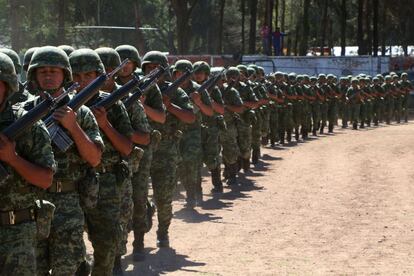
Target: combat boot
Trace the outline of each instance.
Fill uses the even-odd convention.
[[[147,204],[146,202],[147,207],[146,216],[146,221],[147,225],[146,232],[147,233],[151,230],[153,223],[153,217],[155,213],[156,208],[154,203],[151,201],[147,199]]]
[[[269,141],[269,136],[267,135],[265,136],[263,136],[261,140],[261,144],[264,146],[268,145]]]
[[[157,232],[157,241],[156,243],[158,248],[169,248],[170,246],[169,242],[169,238],[168,234],[158,234]]]
[[[291,131],[287,131],[287,142],[290,143],[292,138],[292,134]]]
[[[321,126],[320,130],[320,134],[323,134],[324,132],[324,126]]]
[[[231,187],[233,187],[237,185],[237,168],[238,164],[236,163],[229,165],[229,178],[227,180],[227,185]]]
[[[360,127],[361,128],[365,128],[364,122],[361,122]]]
[[[135,233],[134,231],[133,253],[133,261],[138,262],[144,261],[146,256],[145,257],[144,244],[144,233]]]
[[[313,129],[312,134],[313,136],[317,136],[317,129]]]
[[[328,128],[328,132],[330,133],[334,133],[333,132],[334,125],[333,124],[329,124]]]
[[[244,158],[242,163],[243,169],[243,170],[245,174],[250,172],[250,158]]]
[[[229,177],[229,165],[225,163],[224,164],[223,177],[224,179],[228,179]]]
[[[256,165],[258,163],[260,156],[260,148],[258,149],[253,149],[252,154],[252,164]]]
[[[122,276],[123,274],[121,259],[121,255],[115,257],[115,259],[113,269],[113,276]]]
[[[93,264],[89,262],[86,260],[84,260],[79,266],[76,272],[75,271],[75,276],[89,276],[92,270]]]
[[[215,187],[210,191],[213,193],[222,193],[223,191],[223,185],[220,176],[220,167],[217,168],[210,171],[211,173],[212,185]]]
[[[353,123],[353,129],[356,130],[358,129],[358,124],[357,123]]]
[[[299,141],[299,130],[297,129],[295,129],[295,140],[298,141]]]
[[[285,133],[283,132],[284,133],[280,133],[279,137],[280,135],[280,144],[283,145],[285,144]]]

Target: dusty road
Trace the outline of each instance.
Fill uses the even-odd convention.
[[[123,261],[127,275],[328,275],[414,275],[414,123],[409,124],[385,126],[357,131],[338,129],[335,135],[328,135],[297,144],[275,149],[264,149],[262,161],[251,174],[241,178],[242,185],[236,190],[226,189],[222,196],[213,198],[209,193],[211,186],[209,179],[204,178],[205,204],[192,212],[183,209],[184,198],[180,196],[174,205],[174,218],[170,233],[172,249],[158,250],[155,245],[155,228],[144,238],[148,254],[146,262],[134,263],[128,254]]]

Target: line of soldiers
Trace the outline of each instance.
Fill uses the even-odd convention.
[[[26,52],[22,66],[16,53],[9,49],[0,49],[0,161],[8,169],[9,177],[0,181],[0,275],[97,275],[122,275],[121,256],[125,255],[129,231],[134,231],[133,261],[145,260],[144,237],[152,228],[152,217],[156,207],[158,220],[157,247],[169,247],[169,227],[173,216],[172,203],[177,183],[183,184],[186,192],[186,208],[191,209],[202,204],[203,198],[201,169],[205,165],[211,173],[212,193],[217,194],[223,193],[223,181],[231,188],[239,186],[237,178],[239,173],[249,174],[251,165],[259,163],[261,146],[281,144],[319,133],[332,132],[340,119],[345,129],[350,121],[354,128],[386,121],[408,119],[408,94],[412,87],[405,74],[371,78],[363,75],[338,79],[333,75],[313,77],[277,72],[266,76],[263,68],[252,64],[226,68],[210,68],[208,63],[201,61],[193,63],[187,60],[179,60],[170,67],[166,55],[158,51],[150,51],[141,58],[136,48],[130,45],[121,45],[116,48],[80,49],[76,50],[69,46],[31,48]],[[51,114],[74,143],[67,151],[60,150],[53,141],[53,135],[43,122],[37,122],[14,141],[1,132],[27,112],[37,107],[49,95],[58,99],[73,82],[79,83],[78,92],[84,90],[98,78],[112,72],[125,59],[129,60],[113,78],[109,78],[96,94],[76,111],[66,105],[76,95],[69,95]],[[126,107],[124,100],[120,100],[108,110],[96,104],[134,79],[138,73],[144,77],[160,67],[168,69],[168,73],[163,75],[130,106]],[[85,230],[94,250],[92,263],[87,261],[83,236]],[[217,77],[215,85],[206,90],[200,86],[213,77]],[[19,83],[17,73],[22,69],[27,79],[26,83]],[[149,201],[148,194],[150,180],[154,196]],[[177,89],[169,89],[180,79],[184,79]],[[140,91],[134,88],[130,95]]]

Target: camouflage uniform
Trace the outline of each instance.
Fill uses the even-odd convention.
[[[359,87],[358,86],[358,80],[356,79],[352,79],[352,86],[348,88],[346,95],[348,99],[349,103],[350,117],[350,121],[351,121],[353,125],[353,129],[357,130],[359,120],[360,112],[361,98],[360,94],[361,92]]]
[[[158,228],[157,232],[158,246],[162,247],[169,245],[168,231],[172,216],[172,200],[176,184],[177,177],[176,175],[179,158],[179,142],[182,135],[182,131],[184,123],[172,114],[167,112],[166,122],[163,124],[154,123],[153,127],[161,132],[162,138],[157,149],[153,150],[153,159],[151,165],[151,176],[155,203],[156,203],[158,219]],[[188,111],[193,111],[193,107],[187,94],[180,88],[168,95],[172,103]],[[155,51],[150,51],[143,57],[143,61],[154,62],[160,55],[165,61],[167,65],[167,59],[162,53]],[[161,91],[165,90],[170,84],[165,82],[160,84]]]
[[[224,177],[228,180],[227,184],[232,185],[236,184],[236,176],[238,169],[238,161],[241,154],[238,142],[238,132],[237,125],[241,120],[240,115],[230,110],[226,107],[224,115],[224,119],[226,123],[226,130],[221,132],[220,133],[220,142],[222,146],[222,152],[223,162],[225,166]],[[243,102],[238,91],[229,84],[221,86],[223,99],[225,106],[239,106],[243,106]],[[226,73],[227,78],[238,78],[240,73],[238,69],[234,67],[230,67]]]
[[[203,115],[202,134],[202,142],[203,160],[207,167],[211,173],[212,183],[214,187],[211,192],[222,192],[221,171],[220,165],[222,161],[220,155],[221,147],[219,137],[222,132],[226,130],[225,120],[223,116],[215,112],[214,116],[207,116]],[[224,105],[221,89],[216,86],[211,88],[210,89],[210,99],[220,105]],[[207,78],[210,74],[210,66],[206,62],[200,61],[193,64],[195,72],[204,72]],[[222,68],[218,68],[215,73],[219,74]]]
[[[99,184],[99,190],[97,206],[93,209],[85,208],[86,222],[89,240],[90,240],[94,249],[94,261],[92,275],[112,275],[112,270],[114,263],[116,252],[122,237],[122,227],[120,223],[121,201],[121,197],[127,184],[126,181],[129,176],[128,166],[119,152],[115,149],[107,136],[102,131],[101,133],[105,145],[105,149],[102,154],[102,160],[100,164],[96,169],[99,174],[98,178]],[[70,62],[72,66],[73,73],[90,72],[94,71],[99,75],[105,73],[105,69],[98,53],[104,58],[110,56],[114,57],[111,66],[108,66],[108,60],[105,60],[105,66],[115,68],[120,64],[120,59],[117,53],[113,49],[107,48],[100,48],[95,51],[88,49],[82,49],[74,51],[70,56]],[[107,110],[107,117],[112,126],[122,135],[129,138],[132,134],[132,129],[128,115],[122,102],[116,102],[111,109]],[[110,94],[99,91],[95,96],[86,103],[86,106],[92,107]]]
[[[49,238],[38,242],[37,248],[38,274],[45,275],[51,269],[53,275],[73,275],[84,258],[85,254],[85,247],[83,238],[84,220],[84,216],[79,199],[79,193],[77,189],[78,182],[86,175],[86,171],[89,167],[84,160],[80,157],[76,147],[74,145],[65,152],[61,152],[56,146],[53,146],[58,167],[52,186],[48,190],[45,195],[45,199],[55,204],[56,208]],[[61,50],[55,47],[46,46],[37,50],[33,56],[28,71],[28,81],[35,81],[35,70],[40,67],[47,66],[61,67],[65,73],[65,82],[71,81],[71,68],[66,54]],[[103,143],[96,120],[89,108],[82,106],[76,113],[76,121],[86,134],[90,140],[99,145],[103,148]],[[36,97],[33,101],[26,101],[25,108],[29,109],[40,103],[40,98]]]
[[[404,93],[403,95],[402,106],[402,110],[405,122],[408,122],[408,116],[409,102],[410,92],[413,88],[413,86],[411,82],[406,78],[408,77],[407,73],[404,73],[400,76],[402,77],[401,84]]]
[[[36,255],[35,253],[37,233],[35,218],[36,207],[35,202],[39,197],[42,192],[41,189],[29,184],[12,168],[3,164],[7,169],[10,175],[9,178],[0,181],[0,213],[1,217],[0,226],[0,275],[36,275]],[[39,122],[30,127],[32,128],[27,130],[17,138],[15,150],[22,158],[39,166],[55,170],[55,163],[50,140],[48,133],[43,123]],[[0,52],[0,80],[8,84],[8,97],[17,91],[18,86],[17,76],[11,58]],[[23,111],[12,108],[9,102],[5,101],[0,104],[0,132],[23,115]],[[9,220],[6,223],[4,216],[9,218],[12,210],[18,220],[17,213],[25,212],[29,212],[30,216],[23,220],[15,223]]]
[[[394,103],[393,88],[391,82],[392,81],[391,76],[387,75],[385,78],[385,82],[382,86],[385,96],[385,118],[386,124],[390,124],[393,115],[394,107]]]
[[[201,173],[202,161],[201,132],[201,125],[203,116],[198,107],[194,105],[194,112],[196,115],[196,121],[191,124],[187,124],[184,128],[182,137],[180,141],[179,150],[180,148],[181,161],[178,170],[178,177],[186,190],[187,197],[186,199],[188,207],[192,208],[196,204],[200,204],[202,200]],[[174,72],[179,71],[183,72],[192,70],[193,68],[191,62],[184,60],[180,60],[175,63]],[[189,97],[201,86],[190,80],[186,87],[181,86],[182,88]],[[200,92],[202,102],[206,105],[211,106],[212,104],[209,94],[205,90]]]
[[[151,139],[150,145],[139,145],[145,151],[139,165],[139,170],[133,173],[131,178],[132,188],[133,209],[132,218],[132,228],[134,232],[134,239],[133,243],[134,251],[134,260],[139,261],[144,257],[143,253],[144,245],[144,234],[149,231],[149,221],[153,218],[147,217],[148,213],[147,207],[148,205],[148,190],[151,164],[153,155],[153,150],[157,143],[156,139]],[[127,110],[130,118],[133,129],[145,133],[154,132],[152,126],[153,122],[146,116],[142,103],[138,100]],[[155,85],[146,92],[145,97],[145,104],[160,111],[164,111],[164,107],[161,94],[158,87]],[[141,59],[136,48],[130,45],[120,45],[115,49],[123,59],[127,58],[134,63],[136,69],[141,66]],[[124,237],[119,254],[122,255],[126,254],[127,232],[124,232]],[[123,84],[119,78],[117,83]],[[135,258],[138,253],[140,258]],[[127,217],[126,212],[123,216]],[[137,92],[134,89],[133,93]],[[148,62],[144,62],[144,65]]]

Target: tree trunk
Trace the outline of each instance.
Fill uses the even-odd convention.
[[[387,6],[386,1],[383,2],[382,10],[382,14],[381,33],[381,56],[385,56],[386,54],[386,46],[387,24]]]
[[[266,24],[269,28],[269,32],[268,41],[269,49],[268,53],[265,54],[267,55],[271,55],[272,51],[272,36],[273,28],[272,24],[273,20],[273,11],[274,1],[272,0],[267,0],[266,10]]]
[[[364,11],[365,15],[364,17],[365,23],[365,31],[366,36],[364,36],[364,43],[366,46],[366,52],[368,55],[372,55],[372,41],[371,22],[371,4],[370,6],[371,0],[365,0],[365,7]]]
[[[289,56],[291,55],[292,37],[293,32],[289,34],[287,44],[287,55]],[[290,26],[293,26],[293,12],[290,13],[289,22]],[[293,10],[293,4],[291,1],[290,6],[290,10]],[[283,7],[283,15],[285,12],[285,7]],[[283,21],[283,25],[285,24]],[[282,1],[285,2],[285,0]],[[281,30],[284,31],[284,29]],[[283,47],[282,50],[283,52]]]
[[[309,27],[309,12],[310,0],[304,0],[303,13],[303,17],[302,22],[303,20],[302,31],[302,39],[300,44],[300,48],[299,55],[304,56],[307,54],[308,47]]]
[[[135,24],[136,29],[135,33],[136,39],[135,38],[137,48],[138,48],[139,53],[145,53],[147,49],[146,40],[143,31],[139,29],[142,26],[141,19],[142,14],[140,4],[140,0],[136,0],[134,3]]]
[[[342,0],[341,3],[341,56],[345,56],[346,52],[346,27],[347,13],[346,9],[347,5],[346,4],[346,0]]]
[[[192,36],[190,31],[191,29],[189,22],[190,17],[193,9],[197,2],[197,0],[192,1],[189,7],[189,0],[171,0],[172,6],[176,16],[177,28],[177,38],[178,54],[187,54],[189,51],[190,41]]]
[[[358,9],[357,28],[357,40],[358,50],[358,54],[361,55],[365,54],[365,50],[363,28],[363,8],[364,0],[358,0]]]
[[[246,6],[246,0],[241,0],[241,4],[240,8],[241,12],[241,21],[242,19],[241,26],[241,36],[242,42],[241,53],[244,54],[245,52],[245,42],[246,44],[245,37],[245,13],[246,9],[245,4]]]
[[[277,29],[275,28],[279,27],[278,21],[279,17],[279,0],[275,0],[274,11],[275,16],[274,21],[274,28],[272,29]]]
[[[20,33],[21,29],[20,22],[20,18],[19,11],[20,1],[16,0],[9,0],[10,9],[9,13],[10,17],[11,35],[11,45],[13,49],[17,52],[18,52],[22,49],[21,42],[21,35]]]
[[[285,32],[285,23],[286,5],[286,0],[281,0],[281,21],[280,28],[281,32]],[[283,56],[284,42],[286,40],[282,39],[281,44],[281,55]]]
[[[322,20],[321,32],[320,51],[322,57],[324,54],[324,49],[326,37],[326,31],[328,12],[328,0],[325,0],[324,2]]]
[[[378,19],[379,1],[377,0],[373,0],[373,5],[372,3],[373,11],[373,56],[378,56]]]
[[[220,3],[220,7],[219,24],[219,30],[218,47],[218,54],[222,54],[223,52],[223,47],[222,43],[223,39],[223,31],[224,27],[223,24],[224,20],[224,16],[225,0],[221,0]]]
[[[57,40],[57,44],[65,44],[65,1],[63,0],[58,0],[58,21]]]
[[[255,54],[256,50],[256,30],[257,12],[257,8],[258,0],[250,0],[250,21],[249,40],[249,53],[251,54]]]

